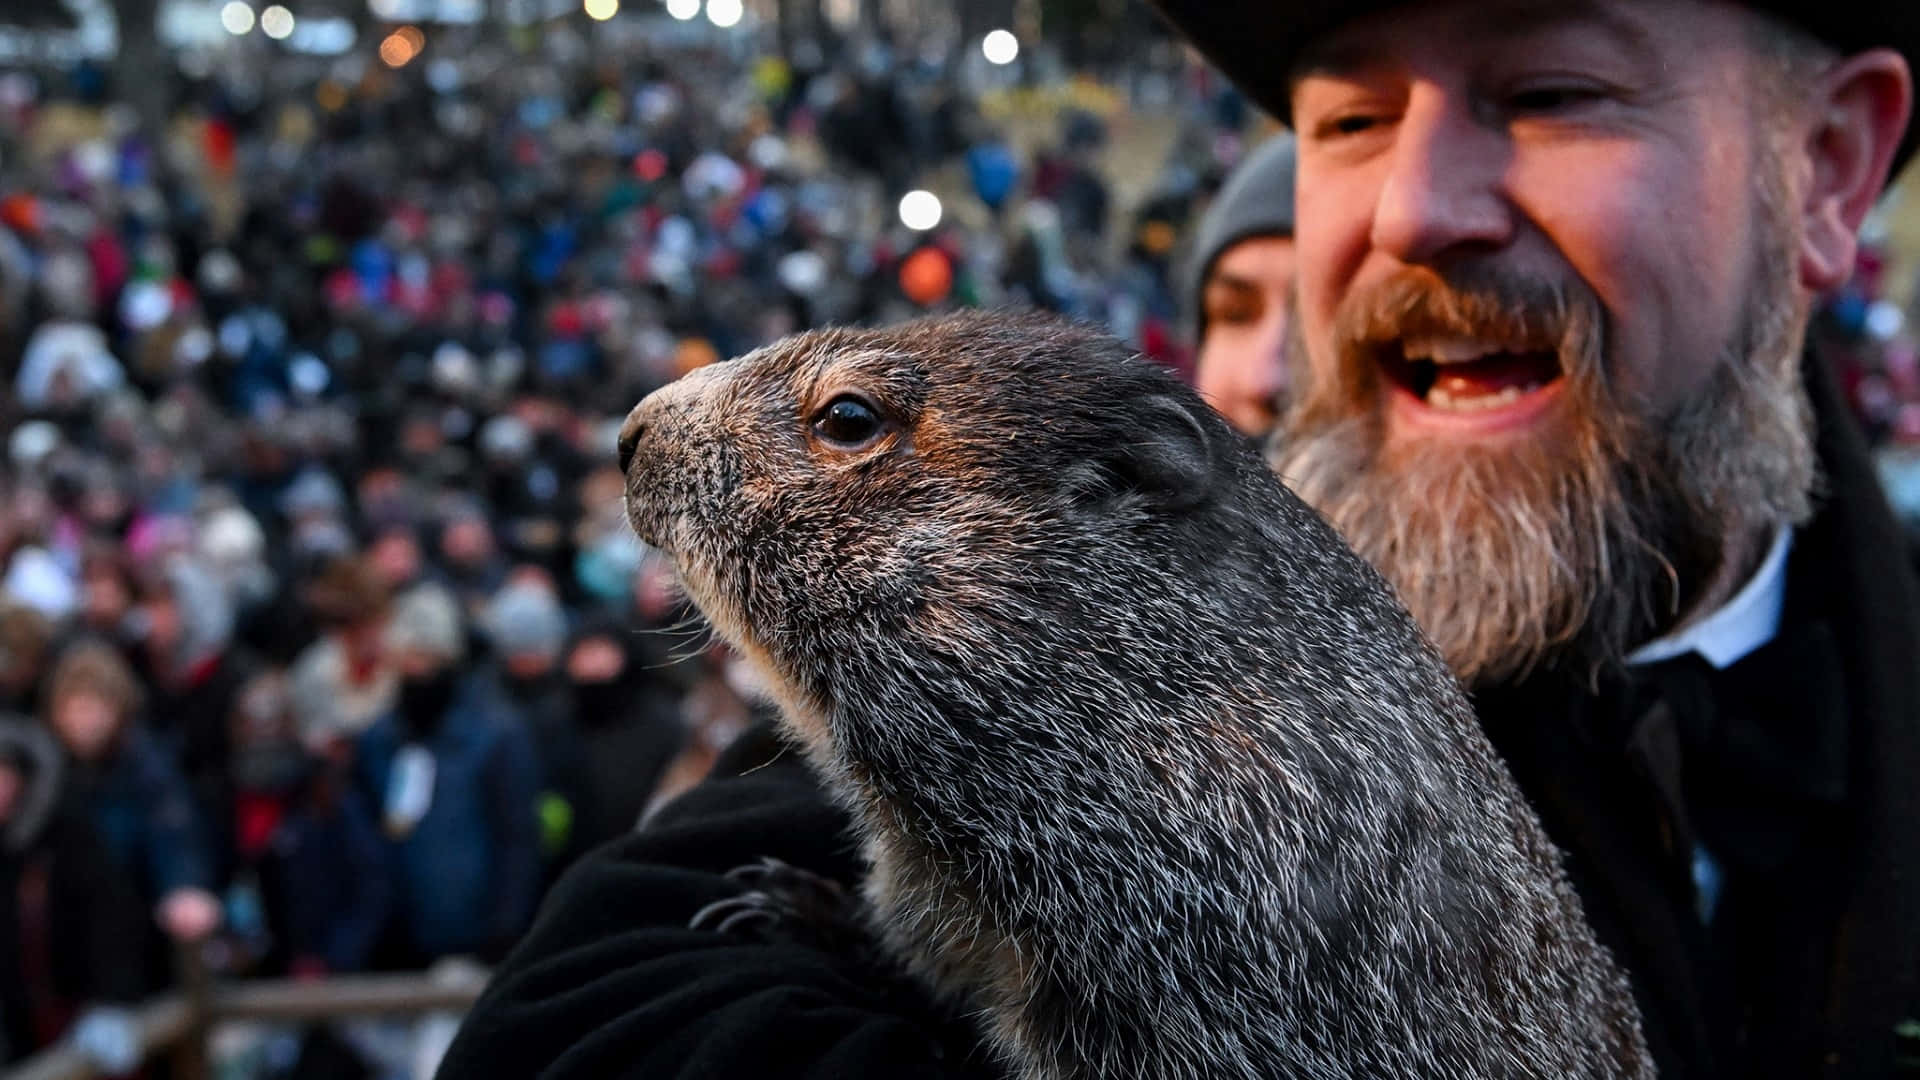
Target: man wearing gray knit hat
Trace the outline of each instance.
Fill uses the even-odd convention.
[[[1271,429],[1283,405],[1286,367],[1282,359],[1289,335],[1294,256],[1293,252],[1295,151],[1293,135],[1284,133],[1264,141],[1236,167],[1210,205],[1196,233],[1185,289],[1195,315],[1197,354],[1194,382],[1203,396],[1240,430],[1251,436],[1263,436]]]

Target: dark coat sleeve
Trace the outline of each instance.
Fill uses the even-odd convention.
[[[85,948],[54,959],[58,965],[73,962],[84,970],[63,972],[78,977],[81,984],[72,988],[81,1001],[133,1004],[148,985],[144,965],[148,915],[132,882],[108,855],[85,815],[74,811],[57,817],[49,834],[54,838],[56,866],[54,892],[55,918],[84,935]],[[56,937],[56,947],[71,947],[71,937]]]
[[[145,805],[144,842],[147,869],[159,897],[185,887],[213,890],[215,886],[203,822],[182,774],[160,745],[149,738],[131,744],[126,752],[134,756],[132,767],[138,771],[138,784]]]
[[[853,960],[794,944],[766,944],[686,927],[702,906],[742,891],[723,874],[766,855],[847,883],[859,872],[846,818],[829,804],[796,755],[779,747],[765,727],[746,733],[705,782],[667,807],[643,829],[594,852],[560,879],[530,932],[501,967],[467,1019],[440,1069],[440,1077],[641,1078],[947,1078],[996,1076],[970,1032],[872,978]]]
[[[338,809],[338,838],[342,844],[344,860],[350,867],[351,901],[333,915],[325,935],[325,958],[332,972],[357,971],[364,967],[390,909],[392,893],[389,864],[372,819],[356,792],[345,791]]]
[[[536,751],[523,723],[516,716],[500,720],[501,733],[490,748],[482,780],[486,787],[484,802],[489,818],[489,833],[494,849],[496,886],[487,929],[489,942],[502,949],[525,929],[539,894],[541,864],[536,814],[539,780]]]

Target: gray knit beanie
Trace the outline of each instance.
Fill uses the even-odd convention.
[[[564,611],[551,590],[539,584],[522,582],[505,586],[494,595],[485,613],[483,624],[493,648],[500,656],[535,655],[556,659],[564,646],[569,629]]]
[[[1193,309],[1194,341],[1203,339],[1206,327],[1202,291],[1212,264],[1229,248],[1245,238],[1261,235],[1291,236],[1294,230],[1295,136],[1282,131],[1259,145],[1234,169],[1205,213],[1196,232],[1184,288]]]
[[[428,582],[413,586],[397,597],[385,637],[387,646],[394,651],[418,651],[428,653],[450,663],[457,663],[464,658],[466,645],[464,621],[459,603],[447,588],[436,583]]]

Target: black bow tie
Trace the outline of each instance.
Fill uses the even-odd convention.
[[[1782,629],[1773,640],[1726,669],[1715,669],[1696,653],[1631,669],[1595,718],[1604,730],[1591,733],[1622,748],[1632,768],[1650,783],[1663,806],[1674,853],[1688,855],[1700,844],[1729,869],[1764,875],[1779,869],[1847,794],[1847,723],[1841,658],[1833,636],[1823,623]]]

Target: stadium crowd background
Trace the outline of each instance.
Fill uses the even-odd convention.
[[[0,716],[0,1058],[8,1062],[169,983],[172,943],[196,941],[225,976],[414,970],[451,955],[497,959],[564,866],[690,784],[757,707],[749,679],[696,629],[622,519],[613,441],[620,418],[646,391],[698,366],[823,322],[884,322],[956,305],[1034,304],[1105,323],[1153,357],[1184,371],[1191,351],[1181,265],[1190,223],[1266,124],[1212,73],[1164,41],[1124,60],[1070,62],[1031,42],[1016,74],[981,65],[978,41],[856,35],[776,44],[773,33],[700,34],[660,16],[619,27],[566,18],[523,35],[391,26],[344,56],[320,59],[257,49],[168,75],[174,107],[156,118],[137,81],[92,62],[0,67]],[[1859,276],[1822,314],[1897,501],[1920,530],[1920,354],[1907,327],[1914,275],[1897,193],[1864,252]],[[337,1075],[345,1054],[403,1076],[409,1056],[374,1028],[347,1030],[330,1050],[299,1031],[252,1046],[255,1073]]]

